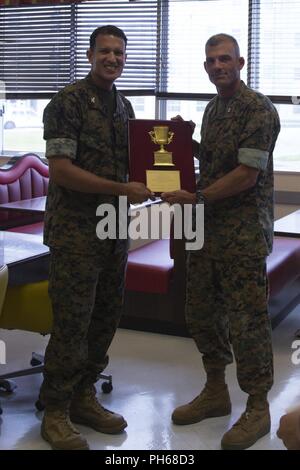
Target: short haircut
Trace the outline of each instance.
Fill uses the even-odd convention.
[[[98,35],[110,35],[118,37],[124,40],[125,44],[125,48],[127,45],[127,38],[124,32],[119,28],[113,25],[107,25],[96,28],[90,36],[90,49],[94,49],[96,43],[96,39]]]
[[[239,46],[237,40],[232,36],[224,33],[220,33],[215,35],[214,35],[207,40],[205,47],[205,52],[207,49],[207,47],[211,47],[219,45],[221,43],[229,41],[230,42],[234,45],[235,51],[238,58],[240,57],[240,51]]]

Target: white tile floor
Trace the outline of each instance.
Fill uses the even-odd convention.
[[[233,404],[233,411],[230,417],[214,418],[190,426],[176,426],[171,424],[170,416],[174,407],[188,401],[196,395],[204,384],[204,376],[199,354],[191,339],[119,329],[110,351],[110,362],[107,371],[113,375],[114,390],[108,395],[100,394],[103,405],[123,414],[128,422],[128,427],[122,435],[113,436],[101,434],[82,426],[78,427],[89,441],[91,449],[120,450],[186,450],[219,449],[222,435],[240,415],[245,405],[246,395],[240,391],[235,376],[235,366],[229,366],[227,374],[227,379]],[[280,416],[292,405],[300,403],[300,365],[295,365],[291,362],[292,344],[296,330],[300,328],[300,306],[273,331],[275,359],[275,383],[270,395],[272,422],[272,432],[255,444],[251,449],[262,449],[275,450],[284,448],[276,433]],[[15,380],[19,388],[11,395],[0,394],[3,413],[0,419],[0,450],[9,449],[49,449],[47,443],[42,440],[39,433],[41,420],[41,413],[35,410],[34,404],[42,378],[37,375]],[[7,365],[0,365],[1,373],[17,368],[27,367],[31,351],[42,352],[48,339],[35,334],[0,331],[0,339],[6,342]]]

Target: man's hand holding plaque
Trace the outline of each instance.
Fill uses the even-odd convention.
[[[129,204],[137,204],[142,203],[149,199],[152,199],[154,196],[153,192],[151,192],[148,188],[147,189],[143,183],[135,182],[130,182],[125,185],[125,195],[127,196]]]

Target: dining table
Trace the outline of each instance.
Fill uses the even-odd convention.
[[[285,236],[299,238],[300,236],[300,210],[297,210],[275,221],[274,226],[274,234],[277,236]]]
[[[46,202],[47,196],[41,196],[34,198],[26,199],[10,202],[0,204],[0,210],[12,211],[25,212],[29,212],[37,214],[43,214],[45,211]]]
[[[43,239],[42,235],[35,235],[16,232],[0,231],[0,266],[7,265],[9,274],[9,285],[19,285],[36,282],[48,279],[49,265],[49,248],[43,244]]]

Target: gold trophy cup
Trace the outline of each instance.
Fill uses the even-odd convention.
[[[154,126],[152,131],[149,132],[152,141],[156,144],[160,145],[160,150],[154,152],[154,166],[175,166],[172,160],[172,152],[165,150],[164,146],[169,144],[173,141],[174,132],[169,131],[169,126]]]

